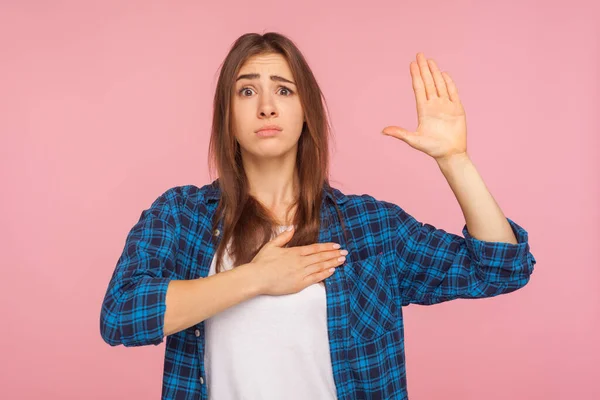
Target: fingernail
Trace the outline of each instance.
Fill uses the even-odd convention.
[[[333,244],[333,248],[336,249],[338,249],[342,246],[339,244]]]

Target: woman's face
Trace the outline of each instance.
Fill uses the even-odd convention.
[[[234,86],[232,105],[232,113],[234,134],[241,148],[243,158],[247,152],[251,156],[259,158],[271,158],[282,157],[289,154],[296,154],[298,141],[301,133],[304,120],[303,111],[292,74],[288,64],[284,57],[279,54],[265,54],[250,58],[241,68]],[[262,135],[257,131],[268,125],[277,125],[281,130],[273,134]]]

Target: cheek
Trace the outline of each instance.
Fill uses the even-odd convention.
[[[289,122],[294,124],[299,122],[301,126],[304,116],[303,110],[299,101],[294,102],[282,104],[280,108],[285,119]]]
[[[250,107],[246,104],[239,104],[231,108],[232,116],[232,125],[235,129],[236,135],[244,135],[248,132],[248,127],[254,126],[256,117],[255,114]]]
[[[233,102],[231,109],[232,116],[234,120],[236,123],[244,120],[247,116],[248,111],[247,108],[248,108],[246,104],[241,103],[237,102]]]

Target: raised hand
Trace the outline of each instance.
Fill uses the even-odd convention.
[[[410,62],[410,71],[412,79],[412,84],[415,95],[418,118],[418,126],[415,132],[396,126],[389,126],[383,129],[382,133],[400,139],[412,147],[429,155],[438,161],[457,155],[466,155],[467,150],[466,135],[466,115],[458,95],[458,90],[449,75],[445,72],[441,72],[435,62],[431,59],[427,60],[422,53],[417,53],[417,61]]]

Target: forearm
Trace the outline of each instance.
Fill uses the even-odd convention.
[[[454,156],[444,160],[436,160],[441,171],[448,182],[460,206],[464,216],[469,234],[479,240],[493,242],[500,242],[516,244],[517,241],[512,229],[504,214],[492,196],[470,158],[466,155]]]
[[[241,302],[251,299],[259,294],[259,290],[252,276],[252,270],[246,264],[227,271],[207,277],[190,280],[174,280],[169,283],[166,296],[166,309],[164,319],[164,332],[165,336],[176,333],[211,317],[216,314]]]

